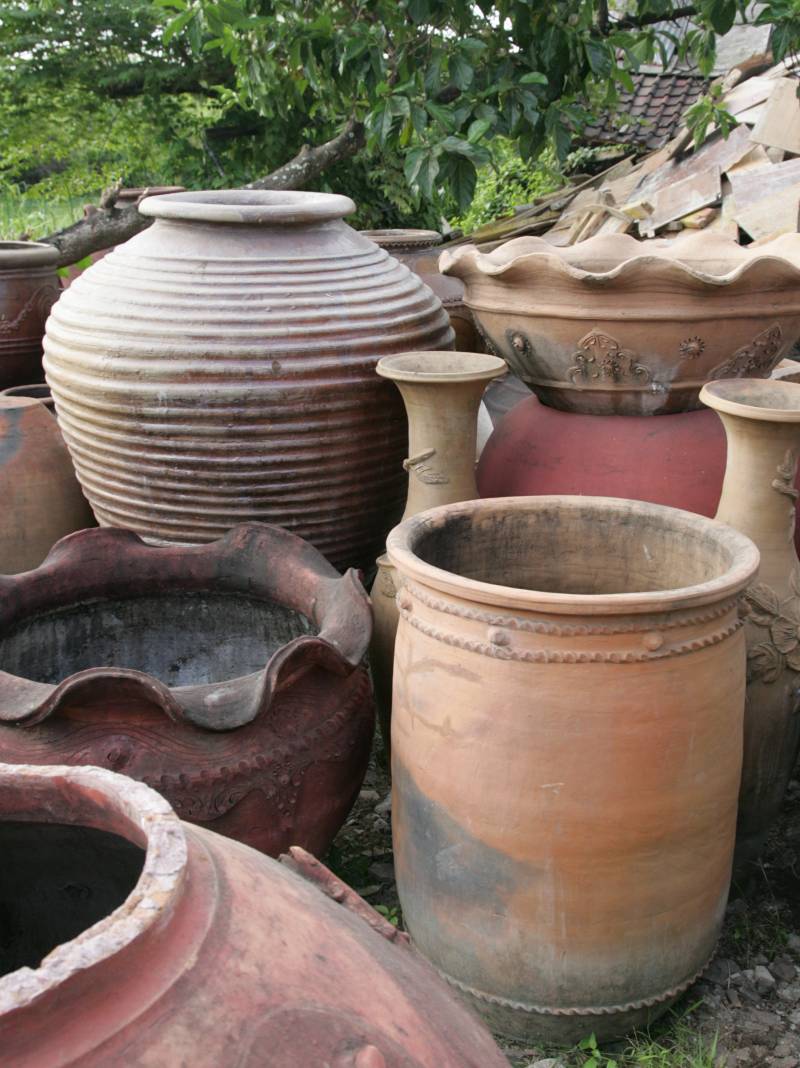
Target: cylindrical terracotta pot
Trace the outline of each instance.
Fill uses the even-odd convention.
[[[437,247],[443,242],[440,232],[418,229],[361,230],[362,235],[373,241],[418,274],[440,299],[448,314],[455,334],[455,349],[461,351],[485,352],[485,344],[475,325],[472,314],[464,301],[464,285],[459,278],[444,276],[439,270],[438,263],[440,254]]]
[[[0,771],[0,892],[4,920],[0,967],[0,1042],[4,1063],[19,1068],[107,1068],[111,1065],[264,1068],[502,1068],[506,1062],[484,1028],[458,1002],[399,932],[311,856],[295,848],[282,864],[210,832],[180,822],[161,795],[126,777],[95,768],[1,766]]]
[[[44,405],[32,397],[0,396],[0,570],[0,574],[11,574],[37,567],[60,538],[77,530],[95,525],[94,518],[77,482],[70,458],[54,418]]]
[[[497,357],[469,352],[416,352],[380,359],[376,373],[395,383],[404,401],[409,423],[409,456],[402,464],[409,474],[409,489],[403,520],[425,509],[476,497],[475,460],[478,410],[483,392],[488,382],[505,372],[506,364]],[[378,571],[371,592],[374,624],[370,655],[373,682],[384,744],[389,749],[393,659],[398,616],[396,603],[397,575],[384,553],[377,560]]]
[[[201,543],[215,539],[240,521],[259,520],[285,526],[318,547],[337,566],[370,566],[401,509],[405,488],[401,465],[406,437],[402,406],[389,385],[373,374],[379,356],[420,348],[451,348],[453,335],[440,302],[420,280],[341,220],[355,207],[348,197],[314,193],[235,190],[173,194],[144,200],[138,208],[156,223],[91,267],[70,287],[48,323],[45,364],[60,423],[84,489],[101,524],[128,527],[154,543]]]
[[[711,957],[723,918],[731,873],[742,750],[746,647],[736,602],[758,568],[758,551],[749,539],[714,520],[640,502],[588,497],[537,497],[466,502],[424,512],[394,529],[386,549],[401,578],[392,717],[393,828],[397,882],[405,923],[415,943],[497,1030],[517,1038],[571,1042],[592,1033],[605,1040],[655,1019],[693,982]]]
[[[545,402],[560,409],[588,414],[646,415],[676,413],[700,408],[699,389],[710,379],[766,377],[800,335],[800,235],[787,233],[762,245],[743,248],[733,240],[700,232],[680,240],[639,241],[625,234],[603,235],[561,249],[538,237],[518,237],[485,254],[468,245],[441,254],[441,271],[465,281],[466,303],[490,346]]]
[[[710,517],[716,514],[725,473],[726,437],[719,420],[708,410],[659,416],[594,416],[551,409],[531,395],[517,403],[500,422],[481,453],[477,474],[478,489],[482,497],[496,497],[559,494],[622,497],[675,507]]]
[[[42,379],[42,341],[46,320],[53,304],[60,295],[60,283],[56,268],[59,252],[53,245],[24,241],[0,241],[0,389]]]
[[[366,770],[374,728],[374,707],[364,661],[372,631],[369,599],[353,571],[341,577],[313,547],[282,529],[255,524],[237,527],[217,543],[196,548],[147,546],[132,532],[113,529],[87,531],[60,542],[39,569],[0,581],[0,760],[38,764],[97,764],[144,781],[163,793],[181,816],[274,855],[296,843],[320,855],[327,849],[355,800]]]
[[[757,582],[748,589],[745,599],[747,607],[748,681],[744,740],[744,758],[737,839],[737,862],[755,859],[763,846],[769,830],[778,813],[800,747],[800,567],[794,541],[798,492],[795,485],[800,444],[800,384],[783,381],[742,380],[707,384],[700,398],[720,416],[728,441],[727,464],[717,518],[749,536],[758,547],[762,558]]]

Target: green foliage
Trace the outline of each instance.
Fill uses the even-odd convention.
[[[451,218],[451,225],[460,227],[467,234],[481,225],[511,214],[516,206],[527,204],[539,197],[560,187],[564,182],[551,151],[545,151],[535,163],[528,162],[520,158],[509,142],[498,139],[493,146],[495,153],[495,162],[479,170],[475,195],[468,210],[464,215]]]

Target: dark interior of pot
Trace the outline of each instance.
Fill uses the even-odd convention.
[[[216,683],[262,670],[272,654],[296,637],[317,632],[307,617],[281,604],[240,595],[186,592],[84,603],[27,618],[0,636],[0,670],[42,683],[55,684],[79,671],[94,667],[117,667],[144,671],[170,686]]]
[[[144,850],[116,834],[87,827],[10,821],[0,824],[0,916],[0,976],[24,967],[36,968],[54,948],[72,939],[119,907],[134,889],[144,865]]]
[[[581,595],[602,595],[678,589],[709,581],[725,574],[733,563],[732,550],[707,527],[707,534],[696,523],[684,521],[679,512],[668,510],[648,514],[588,504],[577,507],[544,506],[527,510],[516,509],[453,513],[442,525],[421,525],[410,546],[420,560],[465,578],[525,590]]]

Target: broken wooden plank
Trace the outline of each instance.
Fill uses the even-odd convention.
[[[800,153],[800,100],[797,95],[798,80],[790,78],[780,78],[775,80],[774,88],[758,121],[752,131],[751,137],[754,142],[781,149],[793,153]]]
[[[651,216],[641,221],[639,225],[640,233],[652,234],[667,223],[680,219],[702,208],[719,203],[721,199],[721,175],[719,166],[711,166],[659,190],[653,199],[653,212]]]
[[[715,167],[722,173],[745,156],[753,147],[748,127],[740,126],[733,129],[726,140],[718,133],[694,152],[689,154],[680,160],[669,160],[650,175],[639,187],[636,192],[637,198],[649,200],[664,187]]]
[[[744,208],[797,183],[800,182],[800,158],[785,161],[754,170],[732,171],[728,173],[732,195],[738,208]]]
[[[758,201],[733,211],[732,216],[739,227],[755,240],[764,239],[797,230],[800,207],[800,182],[775,193],[770,193]]]
[[[764,147],[760,145],[755,145],[741,160],[726,169],[727,175],[739,174],[745,171],[750,171],[772,166],[772,162],[769,157]]]

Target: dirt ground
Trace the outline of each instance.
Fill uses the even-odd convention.
[[[498,1040],[512,1068],[754,1068],[800,1068],[800,781],[792,783],[780,820],[759,866],[744,883],[733,886],[717,956],[706,974],[652,1031],[599,1050],[588,1034],[580,1049],[565,1050],[525,1047]],[[390,920],[403,925],[393,871],[388,778],[379,760],[374,757],[355,807],[327,857],[327,864]]]

